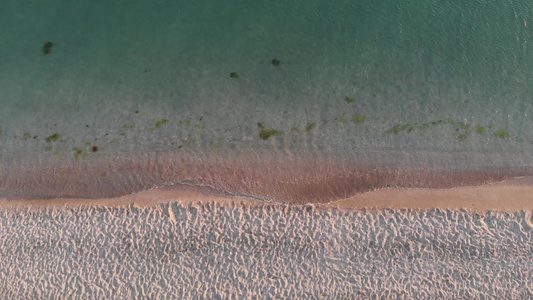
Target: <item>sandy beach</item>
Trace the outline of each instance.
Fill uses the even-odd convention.
[[[531,298],[531,247],[533,239],[533,179],[528,170],[493,169],[455,171],[436,166],[421,168],[371,166],[321,157],[270,156],[209,157],[182,156],[167,154],[121,157],[55,165],[31,165],[16,170],[3,168],[0,176],[0,293],[14,299],[30,294],[33,298],[76,297],[86,299],[119,298],[226,298],[238,294],[248,298],[277,298],[306,299],[316,295],[325,298],[357,299],[373,298],[475,298],[497,296],[501,298]]]
[[[112,199],[1,200],[0,211],[0,293],[9,298],[78,298],[82,299],[151,298],[227,298],[237,294],[247,298],[268,298],[303,299],[318,295],[324,298],[356,299],[377,298],[478,298],[529,299],[533,294],[531,253],[533,226],[531,211],[530,187],[503,183],[498,185],[437,191],[419,190],[384,190],[371,192],[329,205],[303,205],[272,204],[238,198],[219,197],[192,187],[167,187]],[[357,208],[370,207],[408,207],[416,209],[345,209],[332,206]],[[426,207],[466,208],[467,210],[433,208],[421,210]],[[469,202],[457,202],[457,195]]]

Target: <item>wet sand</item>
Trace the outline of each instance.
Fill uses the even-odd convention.
[[[201,155],[188,153],[159,153],[116,156],[100,156],[90,160],[70,161],[57,164],[32,164],[22,167],[0,169],[0,198],[4,206],[10,203],[30,203],[34,205],[51,205],[55,203],[94,203],[112,205],[123,203],[157,203],[173,201],[229,201],[236,198],[254,202],[266,202],[290,204],[329,204],[336,207],[443,208],[465,208],[481,211],[489,209],[513,211],[532,208],[531,194],[533,183],[528,179],[533,173],[532,169],[477,169],[455,170],[439,165],[420,167],[365,164],[333,157],[279,153],[248,153],[236,155],[222,154]]]
[[[504,182],[491,185],[475,187],[462,187],[443,190],[414,189],[408,190],[395,190],[389,189],[370,192],[332,203],[328,205],[341,208],[357,208],[426,209],[438,208],[441,209],[464,209],[481,213],[485,213],[490,210],[497,211],[514,212],[522,210],[533,210],[533,186],[529,185],[516,185],[515,180],[509,180]]]
[[[463,187],[437,190],[423,189],[385,189],[373,191],[329,203],[304,203],[310,205],[348,209],[382,209],[386,208],[395,209],[461,209],[481,213],[489,211],[517,212],[523,210],[533,210],[533,177],[522,177],[484,186],[472,187]],[[265,204],[287,204],[282,202],[268,202],[240,196],[224,196],[209,188],[181,185],[167,186],[129,195],[107,199],[66,198],[46,199],[0,199],[0,209],[60,207],[76,207],[88,205],[115,207],[123,207],[131,205],[138,207],[150,207],[165,203],[175,202],[182,204],[215,202],[220,204],[243,203],[249,206],[257,206]]]

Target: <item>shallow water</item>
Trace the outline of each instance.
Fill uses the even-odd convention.
[[[461,3],[449,1],[357,1],[305,1],[256,1],[252,4],[236,1],[83,2],[57,1],[44,5],[39,1],[28,1],[23,7],[16,1],[6,0],[0,4],[1,36],[0,100],[1,152],[4,164],[11,157],[72,158],[93,155],[92,146],[96,144],[103,153],[223,149],[287,149],[294,151],[367,155],[361,160],[415,161],[407,157],[415,153],[421,164],[438,159],[458,167],[465,163],[480,166],[519,166],[530,163],[533,138],[530,118],[533,64],[531,18],[533,7],[529,1]],[[476,161],[461,158],[458,152],[487,154]],[[262,140],[259,131],[276,129],[281,133]],[[53,43],[50,54],[44,55],[42,47],[47,40]],[[385,151],[378,159],[371,154],[375,151]],[[58,133],[57,142],[44,140]],[[230,78],[230,72],[237,72],[240,78]],[[279,60],[279,66],[272,65],[273,59]],[[348,104],[347,97],[356,101]]]
[[[309,155],[339,158],[352,164],[370,164],[416,168],[437,167],[460,171],[485,169],[530,170],[533,157],[531,108],[533,57],[529,45],[533,40],[529,22],[533,7],[528,1],[463,3],[447,1],[380,1],[338,1],[334,3],[318,0],[309,2],[261,1],[250,4],[239,1],[160,1],[141,3],[55,1],[44,5],[38,1],[26,2],[23,7],[14,0],[0,3],[0,45],[0,128],[0,176],[22,171],[36,173],[38,169],[91,164],[119,154],[141,155],[160,151],[210,156],[213,152],[234,155],[242,151],[281,152],[293,157]],[[108,169],[99,169],[93,175],[116,172]],[[152,171],[163,172],[165,166],[159,165]],[[51,181],[42,176],[39,182]],[[119,181],[112,185],[129,185]],[[45,42],[53,43],[45,50]]]

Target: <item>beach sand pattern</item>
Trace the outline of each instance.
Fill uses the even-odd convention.
[[[483,298],[527,299],[533,297],[532,268],[533,219],[531,213],[521,212],[512,213],[490,212],[482,214],[460,210],[342,210],[324,207],[259,204],[250,206],[236,201],[231,203],[174,203],[145,207],[96,207],[21,209],[0,212],[0,294],[9,299],[45,299],[59,297],[91,299],[113,298],[174,299],[223,299],[237,296],[241,298],[285,299],[322,298],[328,299],[405,298]]]

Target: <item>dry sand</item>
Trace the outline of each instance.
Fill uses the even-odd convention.
[[[482,214],[460,210],[351,210],[294,205],[265,204],[252,206],[234,201],[226,204],[217,202],[182,204],[176,202],[139,208],[132,205],[124,207],[83,206],[66,208],[0,210],[0,294],[7,299],[228,299],[237,296],[246,299],[498,299],[531,299],[533,295],[533,226],[531,212],[489,212]]]

